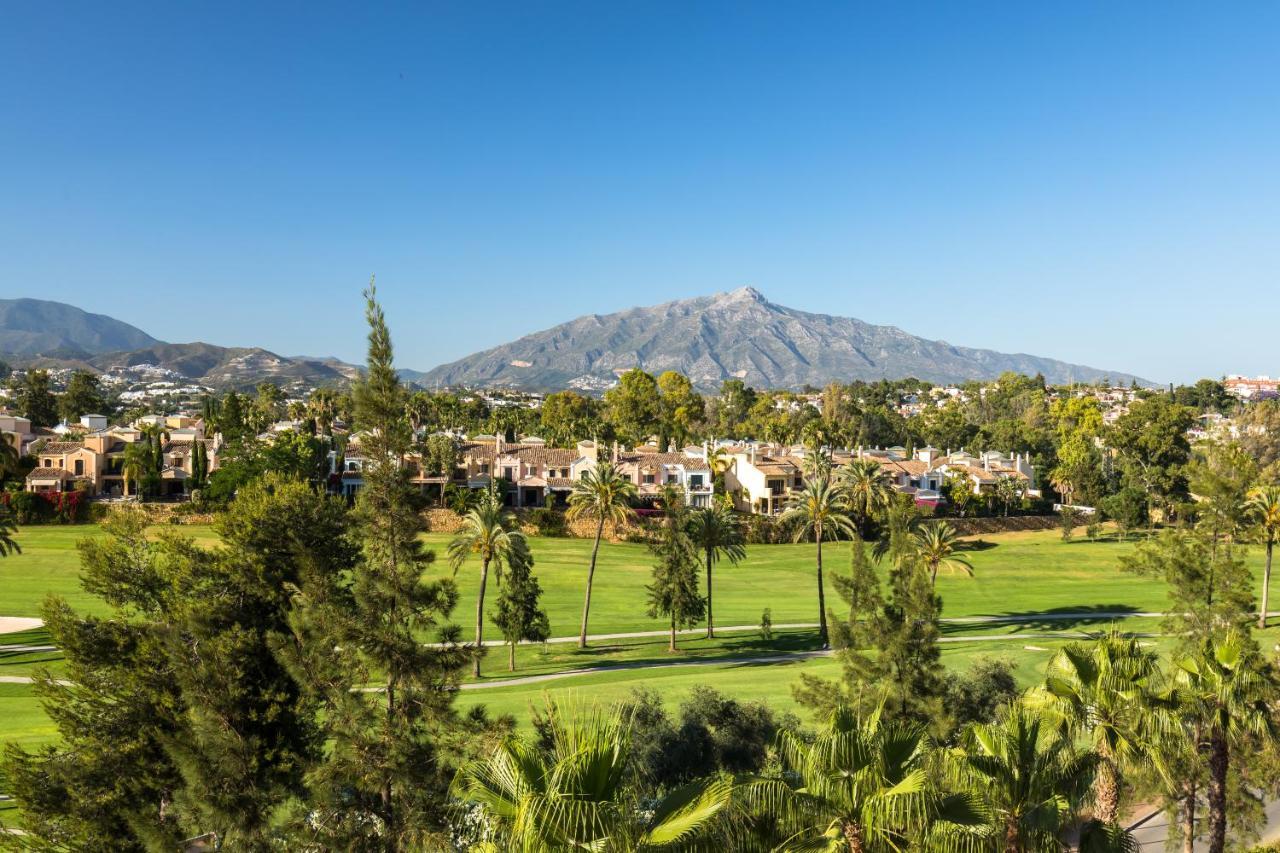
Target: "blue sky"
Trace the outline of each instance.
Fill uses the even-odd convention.
[[[376,272],[404,365],[424,369],[573,317],[751,285],[785,306],[885,323],[953,343],[1052,356],[1168,381],[1233,372],[1280,372],[1275,339],[1280,310],[1280,6],[1273,4],[1086,4],[552,3],[502,4],[7,4],[0,32],[0,295],[54,298],[130,321],[156,336],[356,359],[363,350],[359,289]]]

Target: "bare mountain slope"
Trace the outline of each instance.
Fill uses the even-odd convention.
[[[918,338],[895,327],[872,325],[856,319],[808,313],[776,305],[750,287],[732,292],[625,310],[610,315],[588,315],[431,370],[419,382],[423,385],[503,386],[536,389],[605,387],[621,371],[639,366],[652,373],[673,369],[687,375],[702,389],[715,389],[726,378],[737,377],[758,388],[793,388],[842,381],[913,377],[938,383],[993,378],[1006,371],[1043,375],[1051,383],[1095,380],[1106,376],[1125,383],[1134,378],[1131,374],[1098,369],[1025,354],[1006,354]]]

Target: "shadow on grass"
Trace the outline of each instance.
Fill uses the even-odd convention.
[[[999,543],[989,542],[981,538],[974,540],[961,540],[955,543],[954,550],[957,552],[978,552],[990,550],[999,547]]]
[[[1080,631],[1092,626],[1105,625],[1141,612],[1131,604],[1098,604],[1094,605],[1069,606],[1036,611],[1008,611],[993,615],[1004,621],[984,623],[943,623],[942,634],[949,635],[980,633],[987,627],[991,633],[1017,634],[1026,631]]]
[[[7,633],[0,634],[0,647],[12,645],[53,645],[52,639],[46,627],[41,627]]]
[[[736,659],[790,654],[820,650],[817,630],[800,630],[776,631],[771,639],[765,640],[757,634],[724,636],[708,642],[703,635],[682,635],[677,637],[677,652],[668,651],[668,638],[638,638],[592,645],[585,649],[551,646],[522,661],[514,673],[505,668],[489,667],[480,682],[526,676],[544,675],[569,670],[593,669],[604,670],[623,670],[679,663],[733,664]]]

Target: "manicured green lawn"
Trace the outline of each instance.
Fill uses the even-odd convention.
[[[947,616],[1026,614],[1032,616],[1060,611],[1107,610],[1160,611],[1166,602],[1162,585],[1119,571],[1119,557],[1134,547],[1132,542],[1074,540],[1063,544],[1055,531],[988,536],[966,554],[975,567],[976,577],[941,575],[938,584]],[[758,625],[764,608],[770,607],[774,624],[816,621],[817,611],[812,544],[751,545],[747,560],[738,566],[722,563],[715,570],[715,617],[718,625]],[[0,560],[0,616],[38,616],[46,594],[57,593],[88,612],[104,612],[102,605],[79,590],[76,542],[96,529],[88,526],[24,527],[17,536],[24,552]],[[590,632],[603,633],[663,629],[664,621],[647,616],[645,600],[652,559],[644,545],[604,543],[601,548],[592,603]],[[554,636],[577,634],[591,542],[587,540],[534,538],[532,546]],[[456,573],[461,596],[454,618],[464,626],[472,625],[479,566],[472,560]],[[850,546],[840,543],[824,547],[828,572],[846,570]],[[426,540],[440,558],[431,571],[441,576],[454,576],[443,557],[448,536],[429,533]],[[208,527],[182,527],[180,531],[208,544],[217,540]],[[1260,567],[1261,554],[1253,553],[1250,560]],[[488,636],[498,636],[491,625]]]
[[[990,536],[965,555],[974,565],[976,577],[942,575],[937,584],[944,601],[944,616],[1002,615],[1051,616],[1053,611],[1162,611],[1167,600],[1161,584],[1119,571],[1119,557],[1133,549],[1133,542],[1087,541],[1061,542],[1056,531]],[[817,622],[817,601],[813,544],[749,546],[747,560],[737,566],[722,563],[715,568],[715,618],[718,625],[758,625],[764,608],[769,607],[774,624]],[[665,625],[647,615],[645,602],[652,558],[642,544],[603,544],[593,592],[590,633],[662,629]],[[544,589],[544,602],[556,637],[578,633],[590,541],[563,539],[536,539],[533,543],[535,570]],[[463,626],[472,624],[479,565],[468,563],[456,575],[462,596],[455,617]],[[847,571],[850,547],[842,542],[824,547],[826,570]],[[429,542],[441,556],[448,537],[431,534]],[[828,579],[828,602],[838,605]]]
[[[1043,634],[1104,629],[1116,621],[1108,616],[1082,622],[1055,618],[1055,613],[1160,611],[1167,601],[1162,583],[1120,572],[1118,559],[1134,547],[1132,542],[1074,540],[1063,544],[1055,531],[998,535],[971,542],[966,556],[975,566],[976,577],[942,576],[938,584],[946,617],[1021,615],[1029,620],[1014,624],[948,624],[943,633],[949,639],[1011,635],[1015,640],[947,644],[943,652],[948,665],[964,666],[977,654],[999,654],[1018,661],[1020,677],[1031,678],[1060,640]],[[652,685],[675,703],[695,684],[707,683],[744,698],[763,698],[783,708],[791,708],[790,685],[798,671],[837,672],[831,660],[814,660],[752,665],[727,660],[716,665],[641,671],[623,669],[541,684],[465,691],[461,703],[485,702],[496,712],[523,713],[529,702],[570,690],[582,696],[607,700],[623,695],[636,685]],[[774,625],[815,622],[817,614],[812,544],[749,546],[747,561],[737,566],[722,563],[716,567],[715,613],[718,626],[757,626],[764,607],[770,608]],[[727,633],[713,642],[695,636],[681,636],[678,656],[667,653],[665,637],[595,640],[585,653],[568,644],[520,648],[518,676],[621,663],[746,657],[812,649],[817,641],[812,629],[776,629],[773,642],[762,642],[755,630]],[[0,559],[0,616],[38,616],[45,596],[55,592],[86,612],[105,613],[106,608],[79,589],[77,540],[96,533],[95,527],[24,527],[17,536],[24,553]],[[642,544],[603,544],[593,596],[590,630],[593,634],[666,629],[664,621],[647,616],[645,601],[652,557]],[[554,636],[576,635],[591,541],[535,538],[532,545]],[[27,685],[0,685],[0,727],[0,741],[17,738],[36,743],[53,735]],[[470,562],[456,574],[461,596],[454,618],[470,637],[479,564]],[[0,675],[28,676],[35,667],[49,665],[58,673],[57,653],[0,653]],[[505,649],[493,648],[486,657],[484,682],[507,678]],[[837,544],[825,548],[827,571],[847,569],[849,545]],[[440,576],[453,576],[443,557],[448,536],[430,533],[426,539],[440,558],[432,570]],[[0,645],[40,645],[44,632],[0,635]],[[1123,619],[1126,631],[1158,632],[1159,619]],[[180,531],[210,545],[217,538],[208,527],[182,527]],[[1255,552],[1249,557],[1258,576],[1262,557]],[[829,585],[828,605],[840,606]],[[497,630],[490,624],[485,636],[497,640]]]
[[[696,685],[709,684],[724,693],[745,700],[763,700],[776,710],[794,712],[806,721],[811,721],[808,710],[796,704],[790,688],[800,673],[835,679],[840,676],[840,665],[834,660],[824,658],[770,663],[723,663],[697,667],[618,671],[594,674],[528,685],[468,690],[461,693],[458,702],[460,709],[483,703],[492,715],[511,714],[522,727],[528,727],[531,709],[541,710],[548,700],[609,703],[626,698],[634,690],[644,688],[656,690],[670,709],[674,711]],[[975,660],[984,656],[1007,658],[1015,663],[1015,675],[1023,686],[1033,683],[1054,651],[1064,643],[1060,640],[1035,641],[1031,650],[1019,642],[976,643],[943,648],[943,661],[948,668],[964,670]]]
[[[31,685],[0,683],[0,742],[12,742],[29,747],[53,741],[57,732],[42,710]]]

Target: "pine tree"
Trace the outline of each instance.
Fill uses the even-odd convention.
[[[848,607],[847,619],[842,620],[833,613],[829,617],[833,627],[833,637],[836,648],[862,649],[869,646],[871,632],[870,623],[879,617],[884,603],[880,580],[862,539],[855,536],[852,542],[850,572],[848,576],[833,572],[831,577],[836,594]]]
[[[244,487],[216,526],[224,547],[186,562],[180,620],[183,630],[168,637],[173,670],[184,703],[183,736],[165,744],[185,782],[177,801],[196,822],[196,829],[217,831],[225,848],[253,851],[272,849],[272,820],[286,801],[304,795],[304,771],[320,757],[323,742],[316,718],[316,705],[302,690],[278,650],[287,643],[290,593],[301,581],[300,566],[325,560],[329,572],[350,571],[357,557],[349,538],[349,517],[341,500],[314,491],[306,482],[269,473]]]
[[[366,293],[366,315],[370,328],[367,372],[355,390],[356,423],[368,461],[355,512],[362,555],[349,582],[310,568],[299,592],[300,607],[292,622],[296,639],[293,669],[322,707],[323,735],[331,743],[324,762],[311,774],[310,816],[298,825],[298,842],[330,849],[394,851],[443,847],[452,762],[459,756],[466,730],[452,707],[457,686],[475,651],[459,644],[459,629],[447,621],[459,597],[451,578],[429,578],[434,555],[424,550],[418,536],[424,524],[412,506],[411,489],[400,461],[410,448],[411,431],[404,413],[405,394],[393,365],[393,349],[383,313],[372,284]]]
[[[61,745],[32,755],[11,749],[5,767],[33,834],[30,849],[99,849],[107,837],[115,849],[170,849],[181,837],[215,831],[227,849],[258,851],[272,846],[275,818],[286,802],[303,794],[303,774],[322,748],[315,711],[277,655],[288,629],[289,591],[301,580],[298,567],[327,559],[331,573],[352,568],[356,553],[348,541],[346,507],[298,482],[273,475],[245,486],[218,524],[222,547],[209,551],[172,532],[149,538],[145,513],[125,511],[107,522],[107,536],[87,540],[82,547],[84,589],[117,610],[111,619],[88,618],[55,601],[46,608],[46,622],[67,660],[65,682],[42,679],[38,690],[59,730]]]
[[[522,536],[516,543],[508,559],[506,572],[498,597],[490,616],[500,629],[509,649],[509,670],[516,671],[515,649],[518,642],[543,642],[551,636],[548,617],[540,606],[541,586],[532,571],[534,561],[526,540]]]
[[[882,599],[875,570],[855,544],[851,577],[837,582],[837,592],[852,605],[848,621],[836,635],[845,645],[836,653],[843,670],[839,682],[802,674],[793,692],[800,703],[828,712],[842,704],[867,712],[882,706],[888,716],[932,726],[940,734],[950,728],[943,711],[944,678],[939,649],[941,600],[932,589],[928,569],[906,541],[910,536],[910,525],[900,525],[892,534],[885,553],[895,555],[888,579],[888,599]]]
[[[663,501],[666,515],[657,540],[650,546],[657,559],[653,568],[652,583],[648,586],[649,616],[666,616],[670,619],[669,652],[677,652],[676,633],[678,628],[691,627],[705,617],[706,601],[699,589],[698,575],[701,567],[701,555],[686,531],[685,510],[673,489],[667,489]]]
[[[217,415],[217,426],[219,430],[228,441],[240,438],[245,430],[245,404],[243,398],[233,390],[227,393],[220,407],[220,411]]]
[[[173,849],[182,837],[182,818],[171,805],[182,780],[164,745],[181,727],[181,699],[169,667],[162,616],[171,585],[162,555],[166,543],[147,540],[147,518],[141,510],[116,512],[104,525],[105,535],[81,542],[82,576],[86,590],[108,602],[116,618],[85,617],[60,599],[49,599],[42,614],[52,641],[61,651],[66,663],[57,679],[47,671],[36,674],[34,689],[59,734],[58,743],[30,753],[13,744],[6,747],[0,773],[23,813],[23,850],[99,850],[108,838],[111,850]]]

